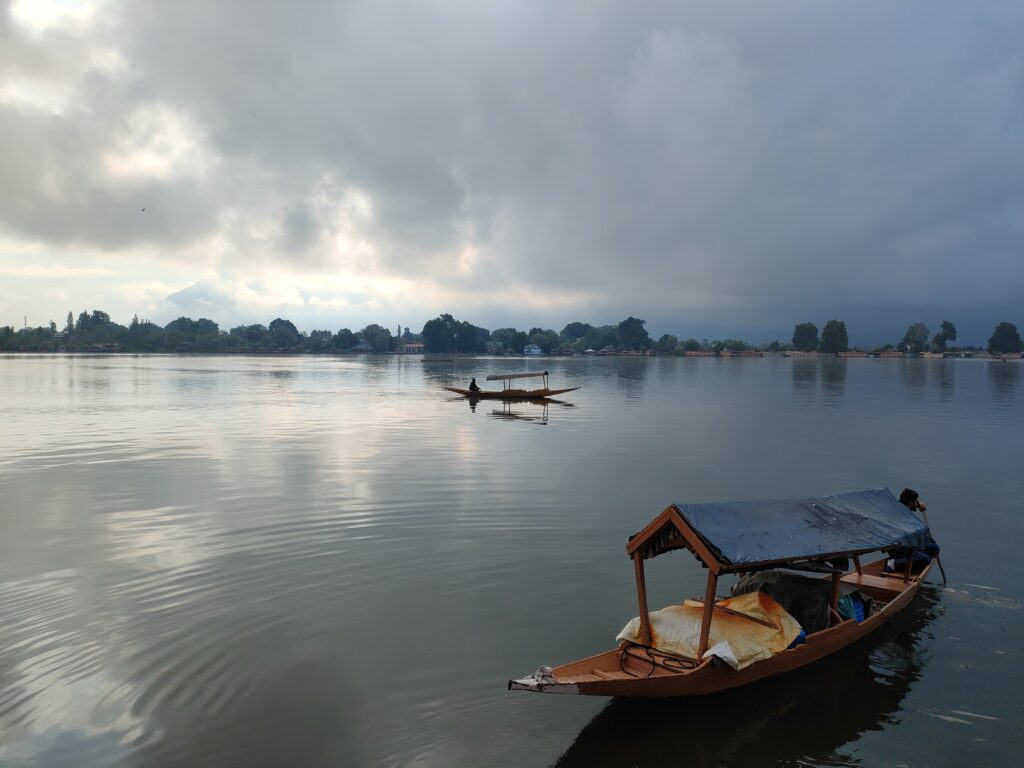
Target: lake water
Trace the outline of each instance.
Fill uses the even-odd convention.
[[[664,766],[970,766],[1019,764],[1024,742],[1023,514],[1024,364],[969,360],[587,359],[422,361],[414,358],[76,356],[0,356],[0,764],[7,766]],[[818,495],[882,486],[917,488],[925,502],[951,584],[926,588],[906,614],[865,644],[805,672],[735,694],[688,701],[616,701],[507,692],[507,678],[611,648],[617,631],[638,612],[626,539],[670,503]],[[441,390],[500,370],[549,368],[553,385],[581,386],[560,405],[469,403]],[[647,564],[652,609],[703,593],[705,575],[692,556],[680,553]]]

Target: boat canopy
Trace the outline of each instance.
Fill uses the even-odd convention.
[[[689,549],[714,572],[747,571],[775,565],[823,562],[832,559],[901,548],[924,549],[930,542],[929,526],[895,498],[887,488],[880,488],[817,498],[672,505],[629,541],[627,554],[647,559],[681,548]]]
[[[532,377],[546,377],[549,373],[546,371],[534,371],[530,372],[509,373],[501,374],[493,374],[486,377],[487,381],[496,380],[507,380]]]

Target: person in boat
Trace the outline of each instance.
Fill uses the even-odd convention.
[[[929,534],[929,545],[923,550],[914,550],[913,555],[913,562],[911,567],[913,571],[919,571],[940,553],[940,548],[936,541]],[[918,492],[912,489],[904,488],[899,497],[899,501],[912,511],[921,513],[928,522],[925,514],[927,507],[925,503],[921,501]],[[901,550],[888,560],[885,569],[888,573],[905,569],[907,553],[905,550]]]
[[[480,387],[476,384],[475,378],[476,377],[472,378],[468,388],[472,392],[480,392]]]

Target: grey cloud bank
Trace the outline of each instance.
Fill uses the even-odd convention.
[[[630,314],[645,317],[653,332],[762,339],[787,338],[796,322],[844,318],[856,343],[894,342],[911,322],[954,320],[966,341],[982,341],[999,319],[1019,322],[1024,279],[1024,66],[1019,41],[1024,9],[1017,3],[947,4],[691,3],[687,4],[521,3],[98,3],[86,21],[32,29],[11,2],[0,3],[0,138],[6,158],[0,180],[0,264],[35,262],[121,269],[130,260],[133,284],[149,281],[173,287],[143,308],[113,281],[22,278],[17,288],[0,289],[0,320],[22,316],[27,293],[55,317],[95,306],[165,318],[191,311],[225,322],[289,316],[306,328],[401,322],[414,328],[444,310],[486,326],[616,321]]]

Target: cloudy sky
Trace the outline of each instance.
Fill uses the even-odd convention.
[[[0,324],[39,325],[97,307],[124,324],[136,313],[162,323],[183,314],[214,319],[224,327],[288,316],[302,329],[422,324],[443,311],[486,327],[612,323],[636,314],[655,335],[788,339],[797,322],[845,319],[854,343],[896,341],[911,322],[954,321],[964,342],[984,342],[998,320],[1024,323],[1024,4],[1017,2],[526,2],[437,2],[0,0]]]

